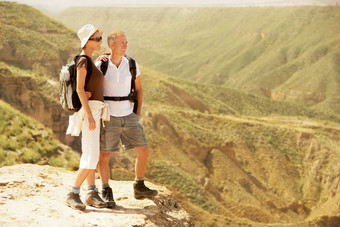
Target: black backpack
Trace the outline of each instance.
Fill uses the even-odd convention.
[[[73,111],[74,112],[78,111],[81,107],[82,105],[79,98],[78,94],[76,90],[77,86],[77,70],[76,66],[77,62],[80,57],[86,57],[88,63],[87,66],[87,72],[85,82],[85,87],[88,82],[92,73],[92,64],[91,59],[89,56],[85,55],[78,55],[74,57],[73,61],[69,63],[64,66],[62,66],[59,78],[59,90],[60,102],[62,106],[65,110]]]
[[[137,75],[136,63],[134,59],[130,57],[126,56],[124,56],[128,59],[129,63],[129,69],[132,76],[131,81],[131,89],[129,95],[124,97],[120,97],[104,96],[104,100],[113,101],[123,101],[128,100],[134,103],[134,105],[133,112],[136,113],[137,112],[138,102],[135,89],[135,80]],[[109,60],[108,58],[107,61],[105,61],[101,60],[101,64],[100,68],[104,76],[105,76],[108,66]],[[106,54],[107,56],[109,55],[107,54]]]

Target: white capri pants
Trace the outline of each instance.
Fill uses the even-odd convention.
[[[103,102],[94,100],[89,100],[88,102],[94,119],[96,124],[95,130],[89,130],[88,118],[86,113],[82,123],[82,137],[81,141],[82,145],[82,153],[80,161],[80,169],[96,169],[99,160],[100,148],[100,123],[102,108],[102,106],[98,104]]]

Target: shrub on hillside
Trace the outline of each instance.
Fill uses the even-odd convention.
[[[41,156],[41,155],[38,151],[34,150],[33,150],[25,147],[20,150],[22,153],[22,158],[23,162],[27,163],[31,163],[35,164],[36,163],[40,160]]]

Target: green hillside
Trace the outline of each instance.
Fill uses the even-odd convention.
[[[0,60],[19,67],[31,70],[38,74],[52,76],[55,78],[59,75],[60,65],[65,64],[71,54],[77,53],[79,49],[79,42],[76,42],[76,36],[75,32],[56,20],[31,7],[15,3],[5,2],[0,2],[0,23],[2,30],[0,37]]]
[[[321,120],[340,122],[339,116],[305,107],[294,102],[273,100],[243,92],[238,90],[222,87],[215,85],[198,83],[187,80],[174,77],[156,71],[148,67],[141,65],[144,95],[144,105],[147,111],[148,106],[158,107],[155,109],[164,109],[185,110],[194,111],[198,113],[221,115],[231,115],[241,117],[299,117],[304,118],[306,117]],[[45,105],[59,105],[58,96],[58,81],[33,73],[28,70],[24,70],[10,65],[4,62],[0,62],[0,80],[3,84],[2,88],[6,88],[7,78],[17,78],[20,82],[21,78],[30,78],[37,84],[32,86],[37,86],[37,90],[32,89],[30,96],[41,99]],[[0,96],[7,100],[16,102],[15,97],[10,95],[12,91],[9,92],[5,91]],[[29,105],[22,110],[30,108]]]
[[[137,58],[141,64],[173,76],[190,79],[197,82],[221,85],[281,100],[291,100],[322,110],[340,113],[339,86],[340,71],[338,62],[340,58],[340,39],[338,33],[340,25],[340,11],[338,6],[308,7],[251,7],[229,8],[122,8],[73,8],[65,11],[58,18],[63,22],[74,29],[78,29],[82,24],[90,22],[102,27],[105,35],[112,30],[121,29],[127,32],[129,43],[129,54]]]
[[[11,165],[19,163],[27,163],[48,164],[53,166],[64,167],[71,169],[78,169],[79,155],[56,139],[51,130],[46,128],[40,123],[26,116],[13,108],[8,104],[0,100],[0,167],[6,165]]]
[[[147,105],[167,108],[187,109],[209,114],[223,114],[239,116],[254,116],[258,117],[271,116],[293,116],[306,117],[340,122],[340,118],[336,115],[325,112],[315,110],[290,101],[271,100],[264,97],[257,96],[237,90],[216,85],[198,83],[170,76],[153,70],[147,67],[142,66],[143,76],[143,86],[145,91],[144,99]]]

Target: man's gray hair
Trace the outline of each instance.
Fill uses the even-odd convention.
[[[117,36],[121,35],[125,35],[125,34],[124,32],[120,30],[115,30],[117,31],[114,31],[110,33],[109,34],[107,37],[107,42],[109,47],[110,47],[110,43],[115,41],[117,37]]]

